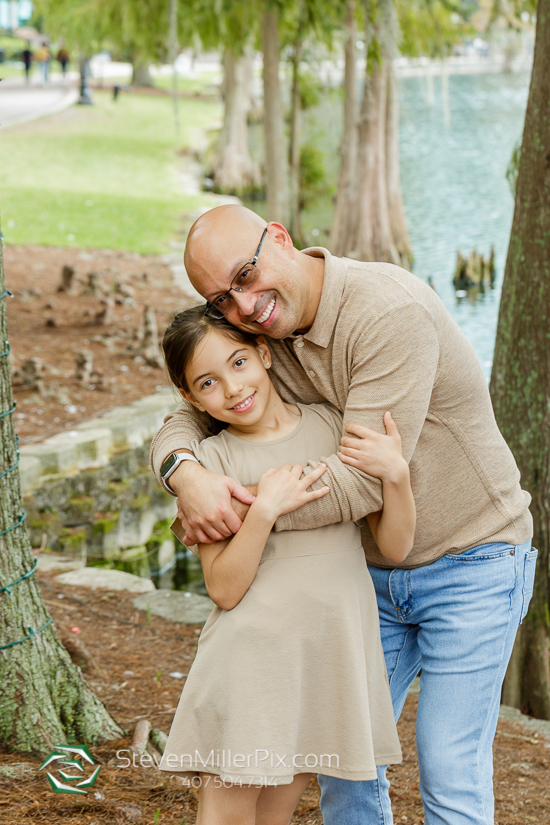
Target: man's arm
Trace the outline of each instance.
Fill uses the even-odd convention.
[[[252,503],[253,497],[248,490],[230,477],[208,470],[192,461],[184,461],[169,478],[168,483],[178,500],[179,512],[186,534],[186,544],[206,543],[223,540],[238,531],[242,522],[231,506],[232,496],[247,505]],[[198,443],[210,435],[204,421],[194,407],[186,401],[182,401],[175,411],[166,417],[163,426],[153,439],[150,456],[153,469],[160,482],[160,468],[164,460],[173,453],[187,451],[199,458]]]
[[[189,402],[182,400],[176,409],[165,417],[163,425],[153,438],[150,450],[150,460],[152,469],[160,483],[160,467],[169,455],[176,452],[188,452],[193,453],[193,442],[201,441],[209,435],[205,422]],[[185,462],[190,465],[193,462]]]
[[[384,434],[383,415],[390,410],[402,437],[403,455],[408,463],[412,456],[427,416],[439,359],[439,346],[436,332],[429,314],[421,304],[411,302],[392,309],[358,334],[354,347],[349,393],[344,413],[344,425],[356,423]],[[345,464],[335,455],[308,462],[307,467],[312,468],[321,460],[328,465],[322,483],[331,489],[327,495],[277,519],[274,530],[304,530],[342,521],[356,521],[370,513],[380,510],[383,504],[381,481]]]

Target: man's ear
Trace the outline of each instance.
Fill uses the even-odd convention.
[[[271,239],[289,254],[291,258],[294,258],[296,251],[291,237],[288,231],[282,224],[275,222],[269,222],[267,225],[268,233]]]
[[[183,399],[188,401],[194,406],[201,411],[204,412],[206,411],[204,407],[196,400],[192,393],[188,393],[182,388],[178,388],[178,390],[181,395]]]

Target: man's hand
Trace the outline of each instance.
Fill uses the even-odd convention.
[[[186,532],[185,545],[206,544],[225,539],[237,532],[241,526],[242,522],[233,509],[231,502],[232,497],[249,506],[255,498],[247,489],[231,478],[208,470],[194,462],[186,461],[181,464],[169,479],[170,486],[178,498],[178,515]]]

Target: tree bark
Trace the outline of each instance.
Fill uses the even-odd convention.
[[[250,154],[248,144],[248,130],[247,117],[251,102],[251,94],[247,86],[251,77],[247,64],[249,60],[249,55],[236,56],[231,48],[227,47],[224,54],[224,118],[213,171],[214,191],[242,195],[258,187],[260,183],[258,168]]]
[[[290,177],[290,220],[289,231],[297,246],[304,246],[303,232],[301,221],[301,193],[300,178],[301,170],[300,161],[302,109],[299,73],[299,69],[303,51],[303,45],[301,41],[294,44],[291,60],[292,74],[289,163]]]
[[[331,247],[335,253],[363,260],[386,261],[410,268],[412,257],[402,199],[399,166],[399,118],[397,89],[392,67],[392,61],[396,46],[396,24],[393,0],[381,0],[377,9],[376,24],[372,22],[368,4],[366,9],[365,50],[367,61],[360,113],[357,117],[357,85],[355,65],[355,33],[352,1],[348,4],[347,21],[344,121],[344,132],[341,148],[342,157],[335,209],[330,239]]]
[[[58,639],[51,623],[38,632],[50,619],[36,577],[35,573],[0,593],[0,647],[9,646],[0,651],[0,743],[13,751],[46,753],[55,745],[68,744],[68,737],[91,744],[120,737],[123,732],[88,687],[79,668],[74,666],[68,653]],[[24,512],[20,489],[19,472],[16,467],[0,478],[0,533],[7,532],[0,536],[0,587],[13,582],[32,569],[34,561],[24,521],[17,527]],[[18,457],[12,413],[0,418],[0,474],[16,465]],[[9,358],[4,355],[0,360],[0,414],[13,408]],[[7,349],[6,297],[0,300],[0,353]],[[0,244],[0,296],[5,290],[2,249]],[[30,635],[30,627],[36,634],[17,644],[11,644]]]
[[[408,231],[403,201],[400,177],[399,144],[399,103],[397,83],[391,62],[388,66],[387,104],[386,111],[386,165],[388,205],[391,231],[401,264],[404,268],[411,269],[413,261],[412,251]]]
[[[523,487],[531,493],[534,522],[534,545],[539,551],[534,591],[529,612],[520,629],[505,682],[504,700],[539,718],[550,719],[550,579],[549,572],[550,550],[550,255],[550,89],[550,0],[539,0],[534,59],[521,151],[514,215],[501,298],[494,360],[490,388],[498,424],[514,455],[520,469]]]
[[[357,228],[352,250],[347,254],[357,259],[369,261],[386,261],[397,264],[402,263],[392,234],[390,221],[386,169],[386,116],[388,73],[388,61],[383,58],[375,63],[369,76],[365,78],[365,85],[362,104],[359,131],[358,172]]]
[[[346,26],[347,32],[344,51],[345,63],[343,88],[344,94],[343,132],[339,151],[340,155],[340,165],[335,205],[329,240],[330,250],[337,256],[345,255],[350,249],[350,233],[351,211],[357,167],[358,117],[358,83],[356,63],[357,57],[357,26],[355,16],[355,0],[349,0],[346,13]]]
[[[264,125],[267,200],[268,221],[274,220],[285,224],[288,219],[288,181],[287,158],[284,114],[281,98],[279,76],[279,54],[278,13],[275,7],[268,5],[263,15],[261,27],[263,60]]]

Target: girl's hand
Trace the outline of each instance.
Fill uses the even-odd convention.
[[[325,464],[321,464],[315,469],[302,478],[303,469],[301,465],[284,464],[280,469],[272,468],[268,469],[261,477],[258,483],[256,498],[251,508],[257,511],[261,509],[268,519],[274,522],[278,516],[292,511],[302,506],[308,502],[320,498],[329,492],[329,488],[325,486],[317,490],[307,490],[327,469]]]
[[[387,436],[357,424],[348,424],[345,428],[346,432],[355,434],[358,438],[343,436],[341,440],[341,446],[338,456],[345,463],[384,481],[395,482],[400,480],[406,471],[408,475],[408,467],[402,455],[401,440],[399,432],[390,412],[385,412],[384,420]]]

